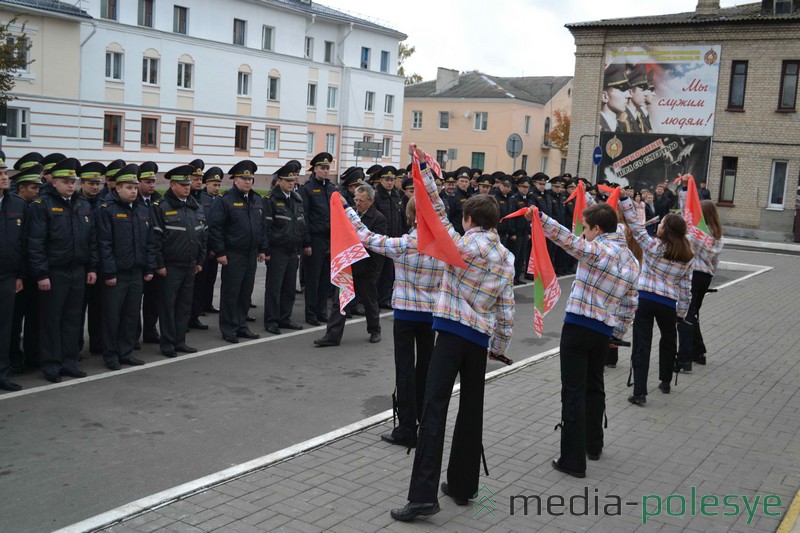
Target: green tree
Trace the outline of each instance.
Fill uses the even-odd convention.
[[[15,98],[9,94],[13,89],[18,75],[17,71],[23,69],[31,62],[27,60],[27,53],[31,46],[26,36],[24,23],[21,30],[11,30],[17,22],[18,16],[4,24],[0,24],[0,105],[4,105]]]
[[[405,60],[415,53],[415,46],[408,46],[402,42],[399,43],[398,58],[398,75],[405,78],[405,84],[408,85],[421,82],[423,80],[422,76],[416,73],[407,76],[403,64]]]
[[[548,139],[552,145],[559,150],[565,152],[568,150],[570,130],[570,117],[565,111],[559,110],[555,110],[553,114],[555,123],[549,134]]]

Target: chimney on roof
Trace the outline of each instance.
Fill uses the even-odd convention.
[[[436,86],[436,92],[438,93],[447,89],[458,83],[459,74],[459,70],[447,69],[440,66],[437,71]]]
[[[720,0],[699,0],[696,9],[696,16],[718,16],[720,12]]]

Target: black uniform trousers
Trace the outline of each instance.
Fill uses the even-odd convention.
[[[640,297],[638,307],[633,321],[632,362],[634,381],[634,395],[647,396],[647,378],[649,369],[654,319],[658,326],[661,336],[659,343],[659,381],[670,383],[672,378],[677,348],[676,311],[671,307]]]
[[[409,502],[436,503],[441,470],[447,413],[456,377],[460,375],[459,409],[455,424],[447,473],[448,489],[451,496],[470,499],[478,490],[482,444],[482,431],[485,375],[487,362],[487,349],[466,339],[450,333],[440,331],[437,337],[430,364],[423,408],[408,497]]]
[[[4,302],[0,306],[0,381],[6,381],[10,367],[11,332],[14,313],[16,289],[16,275],[13,273],[0,273],[0,302]]]
[[[79,357],[79,340],[81,333],[81,315],[86,285],[86,269],[84,265],[74,265],[70,266],[51,268],[49,272],[51,287],[50,291],[39,291],[40,366],[46,374],[59,374],[62,369],[76,370]]]
[[[386,256],[383,261],[377,288],[378,294],[378,300],[379,306],[387,308],[391,307],[391,303],[393,290],[393,286],[395,279],[394,261]]]
[[[368,333],[372,334],[381,332],[378,302],[377,297],[377,284],[379,272],[353,276],[355,295],[363,305],[365,310]],[[340,311],[338,290],[336,295],[333,299],[329,318],[324,338],[338,342],[341,342],[345,326],[346,318]],[[353,306],[351,301],[348,307]]]
[[[89,349],[91,353],[101,354],[104,353],[104,339],[102,323],[103,322],[102,291],[103,281],[99,281],[94,285],[87,285],[84,296],[84,301],[81,319],[81,334],[79,338],[79,350],[82,351],[85,343],[84,336],[85,327],[88,313],[88,325]]]
[[[39,336],[38,329],[39,325],[38,308],[38,286],[36,280],[26,277],[23,281],[23,290],[16,294],[15,300],[13,321],[11,333],[11,340],[10,355],[12,368],[22,370],[29,368],[35,368],[39,366]]]
[[[214,291],[217,279],[219,266],[216,261],[216,257],[212,257],[207,259],[203,270],[205,282],[203,297],[202,296],[203,306],[202,311],[205,311],[213,307],[214,295]]]
[[[190,317],[195,270],[195,266],[184,266],[166,265],[166,274],[162,280],[158,297],[158,319],[160,331],[160,347],[162,352],[174,352],[177,345],[185,344],[186,335]]]
[[[431,322],[409,321],[395,318],[393,326],[394,350],[396,377],[396,389],[398,426],[394,428],[392,434],[395,439],[407,442],[416,440],[417,424],[422,418],[422,409],[425,393],[427,376],[434,344],[434,335]]]
[[[586,472],[586,454],[599,454],[603,447],[603,435],[602,420],[605,409],[605,399],[603,371],[609,346],[609,337],[584,327],[564,323],[560,343],[561,388],[562,411],[560,457],[558,461],[559,466],[572,471]]]
[[[137,339],[141,336],[145,342],[155,342],[159,335],[158,330],[156,327],[159,320],[159,308],[164,278],[156,274],[150,282],[144,282],[142,306],[142,320],[137,325]]]
[[[116,276],[116,285],[110,287],[101,281],[103,290],[102,294],[104,318],[102,324],[104,349],[103,356],[105,364],[112,365],[131,357],[137,339],[137,321],[141,304],[144,284],[143,277],[143,272],[141,268],[135,268],[130,270],[118,272]]]
[[[206,308],[212,305],[214,285],[216,281],[217,271],[217,264],[215,256],[214,258],[207,258],[201,271],[195,277],[193,293],[192,308],[190,320],[194,320],[199,318]]]
[[[700,328],[699,317],[699,312],[706,294],[710,286],[713,276],[705,272],[693,271],[692,278],[690,307],[686,319],[689,324],[678,324],[679,347],[678,352],[678,361],[683,364],[688,363],[706,353],[706,349]]]
[[[248,329],[247,318],[249,307],[251,301],[257,264],[257,254],[255,250],[250,253],[228,250],[226,254],[228,264],[222,268],[220,302],[219,325],[222,335],[234,337],[241,331]]]
[[[514,263],[515,273],[515,279],[521,280],[527,272],[527,265],[530,254],[530,247],[531,241],[525,233],[517,235],[517,240],[513,242],[514,248],[509,250],[514,254],[515,259]]]
[[[312,255],[308,257],[305,263],[305,317],[307,321],[316,319],[318,320],[327,319],[328,315],[327,303],[331,289],[330,276],[330,240],[327,236],[312,234],[311,241]]]
[[[293,308],[296,296],[295,288],[298,265],[298,253],[272,248],[267,272],[264,303],[265,312],[264,319],[264,326],[277,325],[288,322],[291,318]]]

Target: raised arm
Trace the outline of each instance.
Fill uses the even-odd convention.
[[[356,230],[359,238],[367,248],[379,254],[396,259],[407,253],[417,252],[416,243],[412,243],[407,234],[400,237],[393,238],[385,235],[374,233],[363,223],[354,209],[348,205],[343,204],[346,215]]]
[[[572,256],[578,260],[588,263],[592,263],[598,259],[602,252],[602,248],[597,244],[593,242],[589,242],[585,239],[574,234],[568,229],[561,225],[553,218],[541,212],[542,225],[545,236]]]
[[[647,232],[644,225],[639,222],[632,200],[622,192],[620,196],[619,206],[622,208],[623,215],[628,223],[634,238],[645,253],[655,254],[661,243],[659,239],[651,237]]]

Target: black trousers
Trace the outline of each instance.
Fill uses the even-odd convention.
[[[395,277],[394,263],[392,259],[388,258],[384,258],[382,262],[382,266],[377,288],[379,306],[386,307],[390,307],[392,298],[393,288]]]
[[[113,364],[131,357],[137,338],[137,320],[142,299],[144,283],[142,269],[138,268],[127,271],[118,272],[116,278],[116,285],[110,287],[101,280],[103,290],[102,294],[104,319],[103,321],[104,347],[103,357],[106,364]]]
[[[84,336],[84,332],[88,314],[88,324],[89,348],[91,353],[101,354],[105,352],[103,344],[104,340],[102,323],[103,319],[102,285],[104,285],[101,279],[93,285],[87,285],[84,294],[84,302],[81,317],[81,334],[79,338],[79,350],[82,351],[85,343]]]
[[[460,337],[447,332],[439,332],[432,355],[428,376],[424,403],[408,496],[410,502],[436,503],[441,470],[447,413],[455,379],[460,376],[461,389],[459,399],[459,408],[454,430],[447,472],[447,478],[450,494],[456,497],[470,498],[477,492],[480,473],[484,390],[487,359],[487,349]]]
[[[305,317],[307,321],[328,317],[327,303],[331,289],[330,276],[330,238],[320,235],[311,235],[311,241],[312,255],[306,259],[305,286]]]
[[[615,365],[618,363],[619,353],[619,348],[609,348],[606,358],[606,364],[611,364]]]
[[[75,265],[68,267],[50,269],[49,278],[52,288],[48,291],[39,291],[40,366],[46,374],[58,374],[62,368],[76,369],[79,356],[79,340],[81,333],[81,316],[86,285],[86,269],[84,265]]]
[[[23,290],[16,294],[15,301],[13,322],[11,331],[10,362],[12,367],[16,369],[35,368],[39,366],[39,338],[38,329],[39,325],[38,308],[38,286],[36,280],[27,277],[23,282]]]
[[[528,236],[528,234],[519,234],[515,243],[514,249],[509,250],[515,255],[515,279],[522,279],[527,272],[527,264],[530,256],[531,240]]]
[[[166,265],[167,272],[161,283],[161,292],[158,297],[158,319],[160,331],[160,347],[163,352],[172,352],[177,345],[185,344],[186,335],[190,317],[195,270],[194,266],[182,266]]]
[[[654,319],[660,331],[659,352],[659,380],[663,382],[671,382],[677,352],[676,311],[669,306],[654,302],[640,297],[633,323],[632,362],[634,381],[634,395],[647,395],[647,379],[649,368]]]
[[[10,363],[11,332],[14,313],[16,289],[16,274],[12,273],[0,273],[0,311],[0,381],[7,380]]]
[[[374,272],[368,274],[354,275],[354,288],[355,294],[364,307],[368,333],[380,333],[381,329],[377,296],[377,284],[379,272]],[[331,309],[326,331],[325,338],[337,342],[341,342],[344,330],[346,319],[345,315],[340,312],[338,292],[332,300]]]
[[[141,336],[143,340],[150,341],[155,340],[159,335],[156,327],[159,320],[159,304],[163,288],[164,278],[156,274],[150,282],[144,282],[142,306],[142,320],[137,326],[137,339]]]
[[[257,265],[257,254],[255,250],[249,253],[228,250],[227,255],[228,264],[222,268],[220,302],[219,325],[222,335],[235,337],[238,332],[248,329],[247,317],[252,296]]]
[[[298,265],[298,253],[272,248],[270,259],[267,271],[264,306],[265,310],[264,321],[265,327],[290,321],[296,295],[296,280]]]
[[[689,310],[686,319],[692,325],[682,324],[678,324],[678,336],[679,342],[678,357],[678,361],[682,363],[691,363],[692,360],[706,353],[706,349],[700,328],[699,316],[699,312],[706,294],[713,278],[713,276],[707,273],[698,271],[694,271],[692,276],[691,295],[691,300]]]
[[[192,303],[191,320],[198,319],[203,311],[210,305],[213,298],[213,289],[217,274],[217,265],[216,258],[207,258],[201,271],[195,277]],[[209,284],[210,286],[210,292],[211,296],[209,298]]]
[[[214,291],[218,275],[219,266],[216,261],[216,257],[207,258],[203,271],[205,274],[205,283],[203,297],[203,307],[202,312],[213,307]]]
[[[396,374],[396,389],[398,424],[391,434],[397,439],[405,441],[415,440],[417,432],[417,423],[422,419],[422,408],[425,394],[427,377],[434,344],[434,335],[431,322],[419,322],[403,320],[395,318],[393,328],[395,366]]]
[[[564,324],[560,342],[562,425],[559,465],[566,469],[582,472],[586,471],[586,453],[599,454],[604,446],[603,437],[602,419],[605,411],[605,399],[603,371],[609,347],[609,337],[589,329],[571,324]]]

